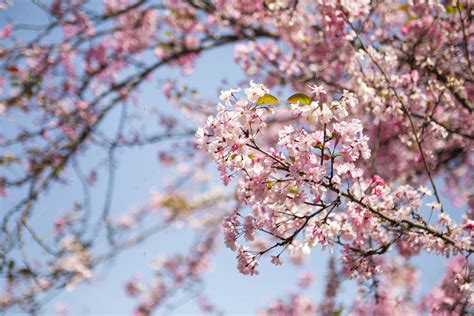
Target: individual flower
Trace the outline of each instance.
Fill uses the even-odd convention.
[[[309,272],[310,271],[305,271],[300,275],[298,285],[302,288],[308,288],[314,281],[314,277],[313,273]]]
[[[433,195],[432,194],[431,190],[430,190],[424,186],[420,186],[418,189],[419,192],[425,195],[429,196]]]
[[[440,210],[441,208],[441,204],[436,202],[429,202],[431,203],[427,203],[426,206],[427,206],[434,210]]]
[[[330,108],[326,103],[324,103],[319,107],[317,108],[313,114],[314,118],[315,116],[319,122],[325,123],[329,123],[332,119],[334,117],[333,113]]]
[[[220,96],[219,95],[220,100],[224,101],[227,106],[231,105],[231,100],[233,93],[239,92],[240,90],[240,88],[236,89],[230,89],[221,91]]]
[[[250,87],[244,90],[244,91],[247,96],[248,100],[253,103],[257,102],[260,97],[269,92],[269,90],[266,86],[262,84],[258,84],[252,81],[250,81]]]
[[[282,261],[279,256],[272,256],[271,263],[274,263],[272,264],[279,266],[277,265],[282,265],[283,262]]]
[[[374,175],[372,178],[372,181],[377,185],[383,186],[385,185],[385,181],[378,175]]]
[[[326,94],[327,93],[323,86],[321,85],[311,85],[307,86],[311,89],[311,93],[314,94],[318,95],[322,94]]]

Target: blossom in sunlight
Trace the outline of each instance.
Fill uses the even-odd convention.
[[[310,89],[312,94],[320,95],[322,94],[326,94],[327,92],[324,87],[323,85],[310,85],[308,86]]]
[[[257,101],[260,97],[269,92],[269,90],[266,86],[262,84],[258,84],[252,81],[250,81],[250,87],[246,88],[244,91],[247,96],[248,100],[253,103]]]
[[[236,89],[230,89],[222,91],[221,92],[219,98],[227,104],[225,105],[230,105],[231,101],[231,100],[233,93],[239,92],[240,90],[240,88]]]

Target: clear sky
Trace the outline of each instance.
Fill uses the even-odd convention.
[[[205,275],[205,284],[204,291],[219,308],[229,314],[252,314],[260,308],[266,307],[273,299],[297,291],[297,279],[301,271],[306,270],[312,271],[316,277],[316,283],[304,292],[308,295],[317,301],[322,295],[328,255],[318,249],[311,254],[302,270],[288,264],[278,267],[271,265],[268,260],[262,260],[260,267],[260,275],[252,277],[244,276],[238,273],[234,253],[223,247],[222,243],[213,260],[213,270]],[[76,291],[62,293],[46,305],[45,314],[53,313],[55,305],[59,303],[66,305],[73,315],[129,314],[137,302],[124,295],[124,283],[133,275],[138,273],[149,279],[151,271],[149,264],[155,257],[175,252],[185,251],[194,234],[187,229],[168,229],[131,250],[127,251],[111,262],[101,267],[94,283],[81,285]],[[151,188],[161,189],[172,172],[159,167],[157,160],[157,144],[133,149],[120,150],[119,155],[115,192],[112,205],[113,214],[120,214],[149,199]],[[217,101],[218,91],[222,78],[228,78],[233,83],[245,77],[233,61],[233,52],[231,47],[224,47],[208,53],[200,58],[195,71],[185,81],[196,87],[205,95]],[[73,181],[67,186],[57,186],[41,197],[37,206],[37,216],[32,219],[33,224],[41,229],[47,234],[51,232],[51,219],[68,207],[81,191],[79,184]],[[423,291],[439,282],[444,261],[429,255],[424,255],[414,261],[422,270]],[[30,23],[35,23],[43,19],[27,0],[19,0],[6,14],[14,19]],[[159,86],[155,78],[143,87],[140,95],[139,106],[160,102],[165,108],[170,106],[163,97]],[[99,180],[93,191],[93,205],[101,205],[106,185],[105,180]],[[184,304],[173,312],[176,314],[186,314],[199,313],[193,302]],[[342,285],[341,296],[347,300],[354,296],[353,287],[350,281]],[[15,194],[0,202],[3,210],[8,209],[19,195]],[[116,130],[116,116],[112,116],[104,125],[105,129]],[[158,73],[159,79],[177,75],[178,72],[164,69]],[[95,161],[96,157],[91,153],[81,159],[81,164],[87,165]],[[0,27],[6,23],[5,18],[0,18]]]

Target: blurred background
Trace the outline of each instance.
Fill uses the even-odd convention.
[[[238,272],[234,253],[223,246],[223,239],[220,234],[217,238],[217,250],[210,256],[210,270],[204,273],[200,285],[189,294],[184,290],[157,312],[164,315],[173,314],[181,315],[202,313],[196,303],[196,298],[204,293],[218,311],[228,315],[253,314],[277,298],[301,291],[297,283],[303,272],[308,271],[315,275],[314,284],[302,291],[315,301],[320,300],[324,290],[329,253],[316,248],[301,266],[290,264],[275,266],[263,259],[260,264],[260,274],[252,277],[242,275]],[[153,267],[160,259],[178,253],[186,253],[202,231],[192,229],[190,222],[177,220],[171,223],[141,243],[100,264],[92,279],[81,283],[72,291],[59,291],[44,298],[45,305],[40,314],[61,314],[67,310],[69,315],[130,314],[138,303],[126,294],[125,285],[132,277],[151,282],[157,272]],[[75,162],[79,170],[88,170],[95,166],[97,180],[89,187],[91,218],[97,220],[101,214],[94,209],[100,209],[109,197],[110,218],[117,218],[139,208],[156,194],[167,191],[180,175],[185,174],[192,164],[187,164],[185,160],[168,166],[162,163],[164,153],[171,152],[178,146],[188,146],[193,137],[188,135],[183,138],[166,140],[143,145],[118,148],[114,154],[113,194],[108,194],[110,177],[106,166],[107,152],[93,147],[81,154]],[[169,102],[163,93],[164,86],[174,78],[179,79],[180,84],[195,88],[211,108],[217,105],[220,90],[237,87],[247,83],[247,77],[234,61],[234,46],[228,45],[208,51],[200,56],[190,76],[183,76],[180,69],[168,67],[160,69],[154,76],[141,85],[140,92],[130,103],[128,115],[135,118],[135,128],[149,133],[160,132],[160,123],[155,112],[157,108],[169,117],[174,117],[180,128],[191,131],[196,128],[196,120],[189,118],[189,114]],[[52,186],[37,198],[34,215],[30,219],[30,223],[45,240],[55,239],[55,219],[73,210],[74,204],[84,195],[84,184],[76,177],[70,176],[64,184],[59,183]],[[13,21],[17,24],[40,25],[47,23],[48,19],[44,12],[27,0],[17,0],[0,15],[0,30]],[[421,269],[420,295],[440,282],[445,260],[424,253],[412,262]],[[12,112],[0,117],[1,134],[6,138],[22,128],[28,129],[36,124],[31,113]],[[101,123],[100,130],[103,135],[113,137],[118,129],[122,108],[118,107]],[[25,187],[20,189],[12,189],[0,201],[2,214],[15,206],[29,188]],[[355,296],[356,288],[352,281],[344,281],[340,290],[340,297],[343,302],[349,302]],[[210,183],[225,191],[213,165],[201,171],[212,176]],[[43,252],[25,241],[27,257],[41,259]],[[17,33],[25,42],[32,39],[35,32],[29,29]],[[108,248],[106,242],[102,239],[93,250],[98,253]],[[187,192],[202,192],[199,182],[187,187]],[[101,1],[92,1],[87,5],[100,11]],[[144,53],[141,59],[153,58],[152,54]],[[18,310],[9,310],[7,314],[23,314]],[[50,34],[52,41],[58,35]]]

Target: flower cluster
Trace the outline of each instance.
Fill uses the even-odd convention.
[[[320,99],[323,90],[314,88],[314,97],[297,94],[286,102],[268,102],[268,88],[251,82],[250,88],[244,90],[247,98],[238,98],[239,89],[221,92],[221,96],[227,105],[219,104],[217,114],[208,118],[206,125],[197,131],[197,144],[209,153],[217,164],[224,185],[236,178],[238,200],[243,206],[225,218],[222,224],[226,246],[237,253],[239,271],[248,275],[256,274],[257,263],[262,255],[281,249],[272,256],[272,263],[278,265],[282,263],[280,256],[286,248],[293,258],[309,253],[316,245],[332,248],[340,244],[345,274],[350,277],[361,278],[370,278],[381,271],[380,255],[397,245],[401,254],[407,257],[417,254],[422,248],[446,255],[470,250],[468,240],[472,233],[461,225],[455,225],[447,213],[439,212],[439,223],[431,226],[423,217],[422,206],[426,188],[417,189],[407,185],[392,189],[380,175],[365,176],[358,164],[370,158],[371,153],[361,121],[354,119],[346,119],[349,110],[357,105],[357,100],[352,93],[345,91],[338,100],[327,103]],[[271,144],[263,137],[269,124],[280,112],[289,110],[296,124],[283,126],[278,133],[278,140]],[[259,232],[271,236],[275,243],[253,250],[237,242],[242,235],[247,242],[255,242]]]
[[[420,307],[423,311],[427,311],[432,314],[462,314],[463,305],[471,306],[472,307],[474,303],[473,298],[474,289],[471,282],[470,282],[472,266],[464,257],[458,256],[450,260],[441,284],[433,289],[429,294],[425,296]]]
[[[68,290],[72,290],[80,283],[86,280],[90,280],[93,276],[91,269],[92,263],[92,258],[86,247],[72,235],[68,235],[62,239],[61,244],[62,250],[64,251],[64,255],[57,260],[52,266],[53,273],[58,273],[62,272],[71,273],[72,276],[66,287]]]

